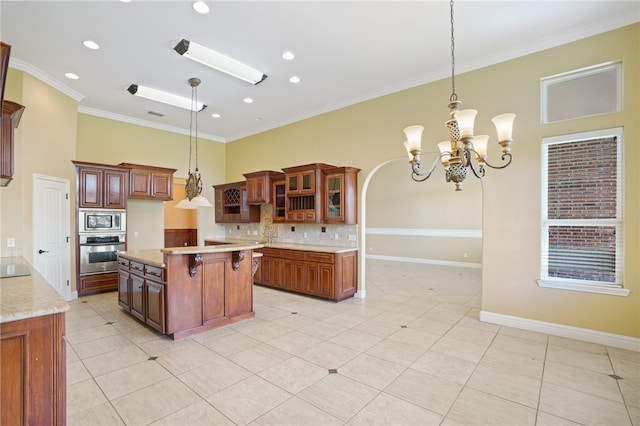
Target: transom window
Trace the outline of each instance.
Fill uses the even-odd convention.
[[[604,130],[543,139],[542,152],[543,181],[542,196],[542,241],[541,286],[624,295],[629,293],[622,288],[622,237],[623,233],[622,206],[622,128]]]

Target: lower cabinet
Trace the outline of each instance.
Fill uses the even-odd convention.
[[[65,312],[0,323],[0,401],[0,425],[66,425],[66,344],[64,339],[65,329]]]
[[[158,278],[158,271],[163,269],[119,257],[118,286],[118,295],[119,305],[133,316],[161,333],[165,333],[165,284],[162,280],[163,274]]]
[[[271,287],[338,301],[351,297],[355,293],[357,285],[357,250],[339,253],[331,253],[284,249],[262,248],[262,255],[261,274],[254,276],[254,282]]]
[[[113,272],[102,273],[78,276],[78,296],[83,296],[116,290],[118,281],[117,273]]]

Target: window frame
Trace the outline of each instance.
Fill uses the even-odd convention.
[[[623,202],[624,198],[623,177],[623,127],[605,129],[543,138],[541,146],[541,249],[540,278],[537,282],[540,287],[554,288],[622,296],[628,296],[629,290],[624,288],[623,270],[624,256],[623,234],[624,230]],[[600,139],[611,137],[616,139],[616,217],[612,219],[548,219],[548,213],[548,147],[555,145]],[[548,229],[552,226],[615,226],[616,233],[615,266],[615,283],[607,283],[600,281],[595,281],[554,277],[548,277],[549,245]]]

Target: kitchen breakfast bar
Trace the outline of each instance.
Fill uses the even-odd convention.
[[[178,247],[149,250],[127,251],[118,253],[118,297],[119,305],[137,319],[173,339],[177,339],[256,316],[253,310],[253,276],[260,254],[253,251],[263,247],[263,243],[247,242],[238,242],[218,245]]]

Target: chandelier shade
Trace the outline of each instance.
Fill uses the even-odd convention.
[[[408,126],[404,130],[407,139],[404,143],[412,170],[412,179],[419,182],[426,181],[433,173],[440,162],[445,169],[446,182],[454,182],[457,192],[462,189],[462,184],[470,172],[477,178],[484,178],[486,167],[501,169],[507,167],[512,161],[511,149],[513,125],[516,115],[512,113],[501,114],[492,119],[498,136],[498,143],[502,149],[502,165],[494,165],[487,162],[489,135],[474,135],[474,125],[478,111],[474,109],[460,109],[462,103],[458,99],[455,89],[455,50],[454,27],[454,1],[450,0],[451,44],[451,77],[452,91],[448,105],[450,118],[445,123],[450,135],[450,140],[438,143],[439,154],[429,171],[422,171],[421,152],[421,142],[423,126],[418,125]]]

